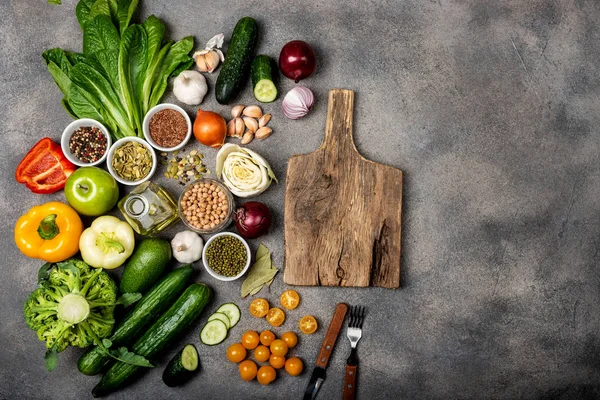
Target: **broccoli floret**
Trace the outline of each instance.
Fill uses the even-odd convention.
[[[42,282],[39,288],[31,293],[25,303],[24,308],[25,320],[30,329],[36,331],[39,339],[45,343],[47,348],[61,352],[69,346],[86,348],[101,339],[108,337],[112,332],[114,324],[114,309],[117,298],[118,287],[109,275],[101,270],[91,268],[81,260],[72,259],[61,263],[51,270],[46,281]]]

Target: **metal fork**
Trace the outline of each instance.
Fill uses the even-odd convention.
[[[347,336],[351,344],[351,353],[347,360],[346,367],[346,373],[344,382],[343,395],[344,400],[355,399],[356,393],[356,379],[358,364],[358,358],[356,352],[357,345],[362,336],[362,326],[364,321],[365,311],[365,307],[361,306],[352,306],[350,312],[350,318],[347,330]]]

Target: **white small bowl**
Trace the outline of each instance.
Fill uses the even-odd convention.
[[[144,140],[138,137],[131,136],[125,137],[118,140],[111,146],[108,152],[107,163],[108,170],[111,175],[119,182],[125,185],[132,185],[130,186],[138,185],[144,182],[149,180],[153,175],[155,173],[158,161],[156,154],[153,148]],[[112,167],[112,163],[116,149],[130,141],[134,141],[139,143],[146,147],[149,151],[151,155],[152,159],[152,165],[150,171],[147,176],[142,179],[136,181],[132,181],[126,180],[120,177]]]
[[[83,118],[85,119],[79,119],[74,121],[67,126],[63,132],[61,138],[61,148],[66,158],[72,163],[78,166],[95,166],[105,161],[112,143],[111,137],[106,127],[99,122],[93,119]],[[72,134],[81,127],[97,127],[106,137],[106,150],[101,158],[94,162],[88,163],[82,161],[75,157],[71,151],[70,152],[69,144]]]
[[[251,254],[250,249],[246,241],[240,236],[234,233],[230,232],[222,232],[214,235],[207,240],[204,246],[202,253],[202,259],[204,267],[209,274],[215,278],[221,281],[233,281],[238,279],[244,275],[247,271],[250,265],[251,261]],[[223,236],[232,236],[238,239],[243,243],[247,253],[247,261],[245,266],[239,274],[235,276],[231,277],[227,277],[220,275],[213,270],[208,264],[206,257],[206,253],[207,249],[213,241],[217,238]]]
[[[162,152],[170,152],[178,150],[185,146],[191,137],[192,133],[192,124],[189,115],[180,107],[174,104],[168,103],[162,103],[150,109],[144,118],[142,128],[144,137],[151,146]],[[158,112],[166,109],[171,109],[177,111],[183,115],[187,123],[188,129],[185,137],[181,143],[176,146],[167,148],[159,146],[152,138],[150,134],[149,124],[153,115]]]

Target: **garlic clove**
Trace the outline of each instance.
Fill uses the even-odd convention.
[[[241,142],[243,145],[250,143],[254,138],[254,132],[250,131],[246,131],[242,137]]]
[[[261,110],[259,106],[255,105],[245,107],[242,114],[247,117],[258,119],[263,115]]]
[[[262,127],[255,132],[255,137],[260,140],[266,139],[267,138],[271,135],[272,131],[272,129],[268,127]]]
[[[256,119],[249,117],[244,117],[243,120],[245,125],[247,129],[253,132],[253,133],[257,131],[259,127]]]
[[[259,120],[259,128],[266,126],[271,119],[271,114],[264,114]]]
[[[216,51],[212,50],[203,50],[195,52],[193,57],[196,61],[196,65],[199,71],[204,72],[212,73],[218,66],[220,62],[220,58]]]
[[[235,119],[232,119],[227,125],[227,136],[231,137],[236,135],[235,134],[236,128],[235,123]]]
[[[231,111],[231,114],[233,118],[237,118],[241,116],[242,114],[243,109],[244,111],[245,106],[241,104],[234,106]]]
[[[243,119],[238,117],[234,119],[235,123],[235,134],[232,136],[237,137],[242,137],[243,133],[244,133],[245,125]]]

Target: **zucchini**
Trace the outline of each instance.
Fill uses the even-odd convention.
[[[269,103],[275,100],[278,94],[277,89],[273,81],[272,60],[266,55],[259,55],[254,58],[251,67],[251,77],[254,96],[260,102]]]
[[[164,383],[169,387],[173,387],[181,385],[185,383],[192,378],[192,377],[198,369],[199,363],[199,358],[197,350],[193,344],[188,344],[172,358],[164,370],[162,378]]]
[[[133,344],[130,351],[150,359],[172,342],[178,334],[191,325],[200,314],[213,295],[210,288],[203,284],[195,283],[190,285],[172,306],[146,331],[144,335]],[[137,372],[140,367],[116,361],[106,373],[92,391],[94,397],[104,396],[121,387],[126,385],[131,377]]]
[[[250,17],[243,17],[237,23],[233,31],[228,49],[215,86],[215,92],[216,100],[221,104],[227,104],[239,93],[246,81],[251,66],[252,56],[257,40],[257,36],[258,30],[256,21]]]
[[[228,331],[227,327],[223,321],[215,319],[206,323],[204,327],[200,333],[200,339],[203,344],[212,346],[219,344],[224,341],[227,336]]]
[[[237,324],[241,317],[241,313],[239,308],[236,304],[232,303],[226,303],[217,308],[216,312],[225,314],[228,318],[230,322],[228,329],[233,328]]]
[[[220,312],[216,312],[210,315],[206,322],[210,321],[215,320],[215,319],[220,320],[226,325],[227,329],[229,329],[231,325],[231,323],[229,319],[226,314]]]
[[[137,303],[118,325],[110,338],[115,347],[129,345],[139,336],[141,332],[173,303],[186,287],[192,272],[192,268],[189,264],[171,272],[163,278],[145,295]],[[92,346],[82,355],[78,361],[78,367],[79,371],[86,375],[97,375],[111,361],[110,357],[105,355],[97,346]]]

